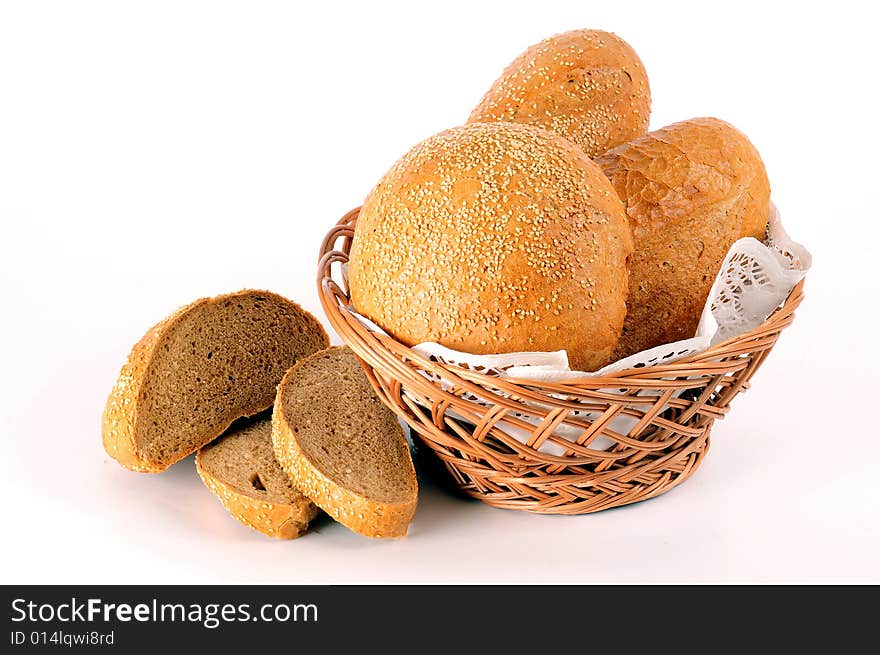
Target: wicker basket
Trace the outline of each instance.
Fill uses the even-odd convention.
[[[345,308],[349,305],[348,286],[341,265],[347,261],[359,209],[344,216],[323,241],[318,276],[319,292],[325,313],[341,338],[358,354],[379,397],[400,416],[440,459],[463,492],[496,507],[554,514],[578,514],[598,511],[654,497],[679,484],[696,470],[708,450],[710,431],[715,420],[725,415],[733,398],[744,390],[786,326],[790,325],[802,297],[802,280],[783,304],[761,327],[670,364],[625,370],[603,378],[592,377],[557,383],[541,383],[492,375],[428,359],[386,335],[369,330]],[[615,427],[619,417],[629,417],[626,432]],[[558,434],[559,426],[568,426],[569,439]],[[613,445],[600,451],[595,445],[606,440]],[[571,440],[572,428],[580,435]]]

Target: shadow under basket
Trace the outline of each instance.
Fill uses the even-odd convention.
[[[342,264],[347,262],[359,209],[346,214],[324,239],[317,278],[322,305],[333,328],[360,359],[378,395],[441,460],[461,491],[496,507],[552,514],[583,514],[654,498],[682,482],[696,470],[707,451],[713,422],[725,415],[734,396],[747,389],[750,381],[774,345],[782,330],[791,324],[804,292],[801,280],[783,303],[760,327],[669,364],[625,370],[606,376],[547,383],[499,376],[429,359],[389,336],[370,330],[348,310],[350,299]]]

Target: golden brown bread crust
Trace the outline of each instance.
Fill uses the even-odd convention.
[[[530,47],[509,65],[470,115],[469,122],[507,121],[543,126],[563,135],[583,148],[591,158],[645,133],[648,128],[651,100],[647,74],[641,61],[630,45],[614,34],[597,30],[575,30],[554,36]]]
[[[478,354],[567,349],[572,367],[591,371],[605,362],[616,346],[624,319],[627,288],[627,258],[632,251],[631,239],[622,204],[600,169],[575,144],[543,128],[510,123],[471,124],[441,132],[418,145],[397,162],[367,197],[359,215],[349,260],[350,291],[354,308],[407,345],[433,341],[457,350]]]
[[[339,523],[364,536],[375,538],[395,538],[404,536],[417,508],[417,490],[407,502],[377,502],[339,485],[312,464],[300,445],[286,417],[283,399],[285,388],[298,373],[311,359],[319,357],[328,351],[341,350],[345,347],[332,347],[302,360],[292,367],[279,385],[272,417],[272,439],[276,459],[300,491]],[[416,479],[414,467],[410,462],[412,480]]]
[[[135,445],[135,426],[137,422],[137,403],[144,381],[144,374],[148,368],[156,346],[167,327],[177,321],[182,314],[193,306],[189,305],[178,310],[152,327],[133,347],[108,398],[102,418],[102,440],[106,452],[123,466],[132,470],[142,472],[160,472],[165,468],[143,458]],[[205,300],[201,299],[192,305]]]
[[[651,347],[694,336],[704,304],[725,255],[734,241],[747,235],[763,240],[769,213],[770,186],[765,168],[758,152],[745,135],[726,122],[713,118],[698,118],[669,125],[610,151],[597,160],[623,200],[632,230],[635,249],[631,260],[628,312],[614,360]]]
[[[307,529],[310,522],[317,516],[318,508],[304,498],[303,502],[292,504],[266,501],[241,492],[218,478],[211,476],[201,465],[202,450],[195,457],[196,470],[204,483],[219,499],[232,516],[242,523],[273,538],[284,539],[293,539],[302,535]]]
[[[264,294],[295,306],[323,339],[325,345],[329,345],[329,337],[320,322],[294,302],[268,291],[243,290],[211,298],[202,298],[180,308],[148,330],[132,349],[107,400],[102,418],[102,441],[106,452],[123,466],[137,472],[161,472],[174,462],[159,462],[149,459],[143,451],[138,448],[135,437],[141,395],[151,363],[163,336],[190,312],[206,304],[234,298],[242,294],[257,293]],[[258,403],[246,409],[242,414],[248,416],[256,414],[272,406]],[[214,437],[221,435],[237,417],[231,417],[229,423],[222,427]]]

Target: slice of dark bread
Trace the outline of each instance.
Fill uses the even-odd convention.
[[[242,523],[269,536],[284,539],[293,539],[304,533],[309,523],[317,514],[318,508],[295,488],[274,457],[271,435],[271,417],[261,417],[234,425],[221,437],[199,451],[195,460],[197,470],[203,482],[215,494],[230,513]]]
[[[124,466],[139,471],[158,472],[194,452],[222,434],[234,420],[263,411],[272,405],[277,385],[286,370],[302,358],[327,346],[329,338],[320,323],[298,305],[276,294],[264,291],[245,290],[236,293],[198,300],[182,308],[152,328],[133,348],[108,399],[102,422],[102,435],[105,450]]]
[[[303,360],[288,371],[278,388],[273,414],[272,438],[276,459],[301,491],[336,520],[358,533],[372,537],[399,537],[404,535],[416,509],[418,490],[416,476],[405,435],[396,417],[377,397],[355,355],[347,348],[334,347],[317,353]]]

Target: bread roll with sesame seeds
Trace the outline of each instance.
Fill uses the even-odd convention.
[[[271,537],[282,539],[293,539],[301,536],[318,513],[318,508],[295,487],[274,457],[271,435],[271,417],[261,416],[234,425],[221,437],[199,451],[195,459],[197,472],[208,489],[217,496],[231,515],[243,524]]]
[[[102,441],[107,453],[125,467],[139,472],[159,472],[194,452],[220,435],[238,418],[259,413],[272,405],[276,386],[287,369],[300,359],[329,345],[328,336],[317,319],[294,302],[268,291],[243,290],[234,293],[198,300],[180,309],[151,328],[132,349],[108,398],[102,419]]]
[[[669,125],[619,147],[596,159],[623,200],[632,230],[635,248],[631,264],[628,312],[614,360],[662,344],[694,336],[706,300],[727,251],[735,240],[746,236],[763,240],[769,215],[770,189],[768,177],[759,153],[745,135],[731,125],[716,118],[697,118]]]
[[[505,121],[544,126],[568,138],[583,148],[591,158],[647,132],[651,102],[649,85],[645,68],[635,51],[620,37],[604,31],[582,29],[559,34],[530,47],[508,66],[470,115],[469,122]]]
[[[400,159],[366,198],[357,222],[349,262],[350,293],[354,308],[409,346],[430,341],[473,354],[566,350],[573,368],[591,371],[603,363],[616,347],[625,313],[627,290],[627,260],[633,247],[622,204],[600,169],[575,144],[543,128],[510,123],[472,123],[431,136]]]

